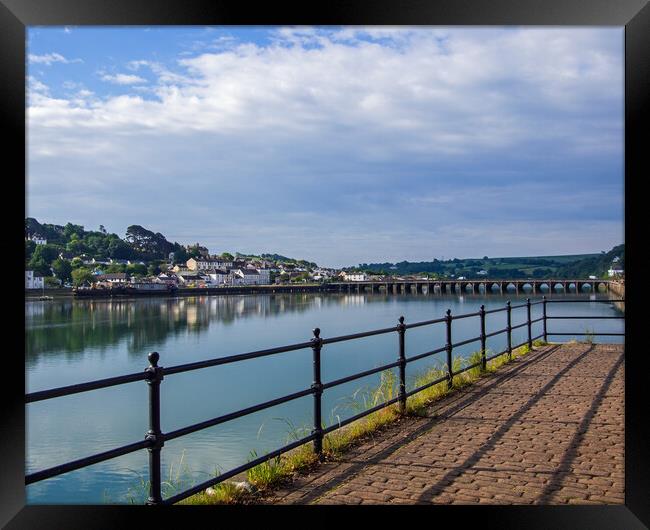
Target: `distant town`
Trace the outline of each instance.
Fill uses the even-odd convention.
[[[162,234],[152,232],[138,225],[128,227],[125,239],[107,232],[102,225],[97,231],[86,231],[83,226],[70,223],[64,225],[42,224],[32,217],[25,220],[25,289],[54,289],[74,287],[80,289],[112,289],[125,286],[145,291],[238,286],[302,284],[312,283],[380,281],[385,278],[410,280],[423,279],[447,279],[573,277],[611,278],[624,276],[624,244],[599,254],[529,258],[488,258],[465,260],[453,259],[444,261],[367,264],[337,269],[319,266],[315,263],[274,254],[248,255],[237,253],[210,254],[209,250],[200,244],[184,245],[169,242]]]

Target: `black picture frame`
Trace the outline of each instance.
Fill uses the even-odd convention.
[[[627,305],[625,345],[631,353],[625,359],[625,506],[444,506],[424,507],[430,524],[439,524],[440,515],[452,515],[457,523],[469,516],[484,527],[515,528],[642,528],[650,526],[650,469],[647,451],[650,447],[650,428],[644,405],[647,354],[641,347],[639,301],[642,287],[640,255],[643,243],[637,239],[643,231],[640,205],[643,198],[642,182],[649,174],[647,148],[642,136],[648,122],[648,96],[650,92],[650,8],[645,0],[456,0],[432,1],[418,0],[386,1],[339,0],[313,5],[308,2],[248,2],[196,0],[146,2],[142,0],[83,1],[63,0],[0,0],[0,54],[2,123],[5,134],[4,166],[17,168],[5,174],[6,182],[16,186],[15,192],[5,191],[6,205],[18,201],[13,197],[26,192],[19,179],[22,170],[25,179],[25,47],[26,27],[40,25],[297,25],[492,25],[625,26],[625,222]],[[0,525],[10,528],[115,528],[141,518],[148,525],[188,525],[187,515],[207,515],[204,508],[179,510],[121,506],[25,506],[25,419],[24,386],[2,384],[3,398],[0,446],[3,466],[0,475]],[[10,311],[17,322],[7,325],[12,337],[3,360],[3,384],[24,372],[24,361],[17,352],[25,344],[19,333],[21,308]],[[17,264],[23,246],[18,215],[11,212],[8,224]],[[222,507],[232,515],[248,518],[279,507]],[[375,513],[404,519],[398,507],[378,507]],[[208,516],[211,525],[224,524],[221,513]],[[292,519],[292,524],[309,524],[309,517]],[[18,286],[10,273],[6,280]],[[246,518],[230,524],[246,524]]]

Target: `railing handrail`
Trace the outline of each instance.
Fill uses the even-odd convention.
[[[624,302],[624,299],[585,300],[550,300],[543,296],[542,300],[513,305],[508,300],[505,307],[488,310],[482,305],[478,312],[452,315],[449,308],[443,318],[405,324],[404,317],[400,317],[396,326],[328,338],[320,338],[320,328],[313,329],[314,336],[311,341],[168,367],[158,366],[159,354],[155,351],[148,355],[150,365],[142,372],[71,385],[26,394],[26,403],[30,403],[102,388],[143,380],[149,385],[149,397],[150,427],[143,440],[32,473],[25,477],[26,485],[146,448],[149,452],[150,490],[148,504],[164,504],[176,502],[300,445],[313,441],[316,454],[321,457],[324,435],[385,407],[399,402],[400,412],[405,413],[407,397],[446,380],[449,388],[453,388],[453,377],[479,365],[485,371],[486,362],[506,353],[511,356],[513,350],[527,344],[531,349],[533,341],[542,338],[547,342],[548,335],[561,336],[587,334],[597,336],[624,336],[624,333],[591,332],[579,333],[548,333],[546,321],[558,319],[624,319],[624,316],[548,316],[547,303],[570,302],[592,302],[601,303]],[[314,396],[314,427],[310,435],[249,462],[206,482],[166,499],[162,499],[161,484],[160,454],[165,442],[290,401],[309,395]],[[160,428],[160,382],[168,375],[257,358],[311,347],[313,354],[314,378],[310,388],[254,405],[165,433]],[[399,396],[324,429],[321,418],[322,394],[324,390],[392,368],[399,368]],[[348,375],[326,383],[321,382],[321,350],[324,345],[377,335],[397,332],[399,339],[399,356],[397,361],[368,370]],[[447,352],[447,373],[439,379],[407,392],[405,381],[405,369],[408,364],[443,351]],[[406,358],[404,338],[407,329],[444,322],[446,326],[446,346]],[[452,349],[481,340],[481,361],[453,371]],[[452,321],[480,316],[481,331],[479,336],[453,343],[452,338]],[[485,315],[507,311],[507,327],[487,334],[485,327]],[[507,332],[507,349],[489,357],[486,356],[486,339]],[[527,326],[527,340],[518,345],[512,346],[512,331]],[[526,322],[512,325],[511,318],[512,310],[527,308]],[[532,320],[531,306],[543,304],[543,316]],[[532,337],[532,324],[543,321],[543,334]]]

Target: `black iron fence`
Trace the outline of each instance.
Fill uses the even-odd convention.
[[[407,324],[401,316],[396,326],[330,338],[321,338],[319,328],[313,329],[313,338],[306,342],[169,367],[158,366],[159,354],[155,351],[148,355],[150,364],[143,372],[114,377],[26,394],[26,403],[30,403],[143,380],[149,385],[149,428],[143,440],[29,474],[24,478],[27,485],[140,450],[149,450],[149,496],[146,504],[173,504],[273,458],[312,441],[316,455],[322,456],[324,435],[386,407],[397,403],[401,412],[405,413],[407,398],[432,386],[446,381],[449,388],[453,388],[453,378],[468,370],[480,366],[484,371],[488,361],[505,354],[511,357],[513,350],[525,345],[532,349],[533,341],[543,338],[547,342],[549,336],[585,335],[602,336],[624,336],[624,333],[586,332],[571,333],[547,331],[548,320],[573,319],[624,319],[624,316],[551,316],[547,314],[547,303],[598,302],[602,303],[623,302],[625,300],[548,300],[544,297],[541,301],[512,305],[509,300],[504,307],[488,310],[482,305],[477,312],[453,315],[449,309],[443,318]],[[313,363],[313,381],[309,388],[227,414],[169,432],[162,432],[160,421],[160,386],[165,376],[308,348],[312,349]],[[163,500],[161,490],[161,451],[165,442],[309,395],[313,396],[313,429],[309,435],[295,441],[170,497]],[[398,396],[326,428],[322,424],[322,395],[324,390],[393,368],[399,368]],[[398,359],[394,362],[325,383],[321,381],[321,352],[324,345],[396,332],[398,336]],[[444,323],[446,330],[446,342],[444,346],[406,358],[405,337],[407,329]],[[446,351],[446,375],[406,392],[406,366],[410,363]],[[452,339],[452,322],[456,320],[480,316],[480,335],[454,343]],[[480,361],[463,367],[453,371],[452,353],[454,349],[474,342],[480,342]],[[507,323],[506,328],[486,333],[486,315],[506,311]],[[507,333],[507,348],[500,352],[487,357],[486,343],[487,338]],[[527,339],[520,344],[512,345],[512,330],[527,327]],[[512,326],[512,310],[526,309],[526,321]],[[543,305],[541,318],[531,319],[531,307],[539,304]],[[543,322],[543,333],[532,337],[532,324]]]

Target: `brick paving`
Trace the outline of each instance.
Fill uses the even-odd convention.
[[[622,345],[573,344],[540,347],[472,385],[457,391],[434,405],[424,417],[406,417],[351,450],[340,461],[323,463],[310,475],[299,477],[290,485],[263,502],[275,504],[624,504],[624,354]]]

